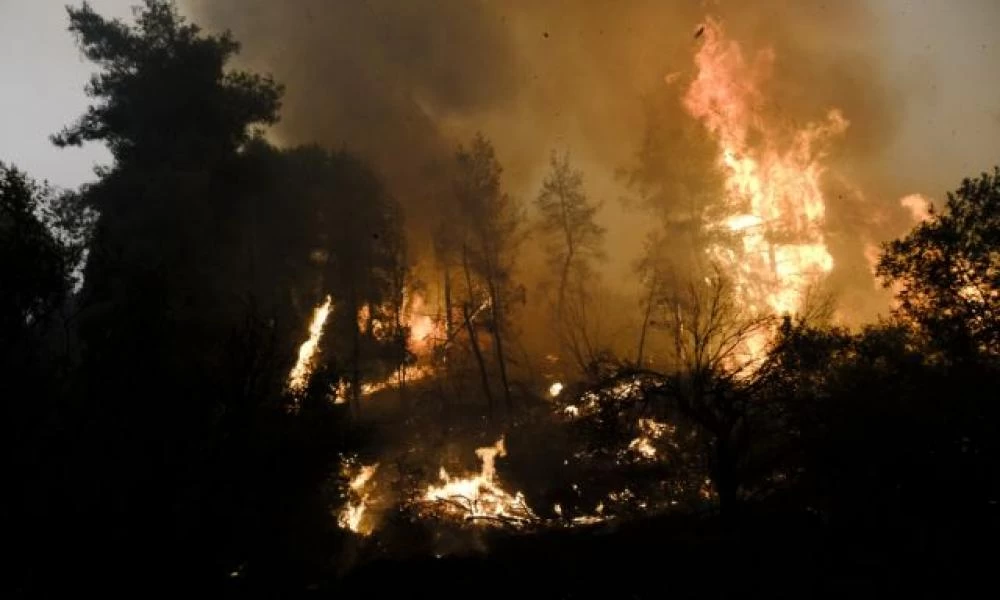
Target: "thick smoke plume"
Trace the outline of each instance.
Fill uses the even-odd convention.
[[[528,201],[536,194],[552,149],[567,150],[586,174],[589,194],[606,202],[600,217],[609,230],[609,269],[625,274],[641,249],[639,225],[651,219],[624,208],[617,198],[640,194],[623,176],[640,168],[676,170],[678,165],[708,165],[696,156],[707,138],[678,102],[693,75],[699,27],[707,15],[714,15],[750,57],[771,51],[775,59],[759,109],[761,117],[805,124],[822,118],[830,108],[840,108],[851,127],[833,146],[828,177],[827,235],[838,266],[831,277],[852,317],[867,317],[886,305],[878,297],[863,250],[913,223],[897,198],[914,190],[897,189],[886,175],[884,152],[898,130],[903,93],[888,76],[878,55],[876,21],[863,0],[831,2],[699,2],[691,0],[547,0],[358,0],[186,0],[185,7],[194,19],[214,29],[230,29],[244,45],[242,60],[251,68],[270,72],[287,86],[283,118],[274,135],[282,144],[317,143],[354,150],[375,163],[405,207],[416,244],[426,240],[438,198],[450,191],[449,169],[455,148],[480,129],[495,142],[511,192]],[[663,136],[657,164],[640,165],[637,156],[653,125],[663,123],[702,135],[700,147],[683,136]],[[673,202],[668,195],[654,202]]]

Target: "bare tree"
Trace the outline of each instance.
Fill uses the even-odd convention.
[[[662,390],[676,403],[679,410],[709,434],[711,463],[710,468],[722,510],[729,513],[738,500],[740,466],[749,446],[748,413],[755,383],[754,375],[765,354],[774,317],[769,314],[756,315],[746,313],[738,303],[731,281],[716,268],[703,279],[668,283],[656,300],[656,311],[660,318],[650,323],[666,332],[672,345],[672,367]]]
[[[590,330],[588,307],[591,297],[590,288],[593,284],[594,262],[604,257],[603,244],[606,230],[595,222],[595,217],[600,205],[589,201],[584,191],[582,172],[571,167],[568,153],[561,156],[553,152],[550,158],[550,170],[535,201],[540,217],[539,225],[550,267],[557,285],[557,295],[555,303],[555,322],[561,342],[583,370],[592,362],[596,353]]]
[[[591,272],[593,260],[604,257],[603,246],[605,229],[596,224],[595,217],[600,206],[589,201],[583,189],[583,173],[571,167],[568,153],[560,156],[553,152],[550,158],[550,172],[544,181],[535,203],[540,215],[540,228],[545,238],[545,245],[550,265],[558,276],[558,312],[563,312],[567,287],[573,275],[584,276]]]

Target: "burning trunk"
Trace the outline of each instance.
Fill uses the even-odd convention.
[[[506,366],[506,362],[503,347],[502,322],[502,308],[495,284],[491,283],[490,287],[491,293],[492,330],[493,330],[495,352],[498,363],[504,396],[506,415],[506,419],[511,420],[513,413],[513,407]]]
[[[495,405],[489,382],[486,366],[479,344],[478,335],[473,324],[474,314],[470,313],[471,307],[470,301],[463,304],[463,313],[464,323],[468,333],[472,349],[479,369],[482,386],[488,403],[488,415],[491,421],[494,416]],[[468,293],[471,301],[473,288],[471,272],[469,267],[467,246],[463,245],[463,266]]]
[[[637,352],[636,365],[642,369],[643,358],[647,333],[653,308],[656,291],[659,284],[658,274],[654,273],[653,278],[649,285],[649,292],[646,299],[643,318],[641,326]]]

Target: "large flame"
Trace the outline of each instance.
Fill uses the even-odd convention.
[[[442,508],[444,514],[461,517],[466,520],[475,520],[490,523],[520,524],[538,519],[528,506],[522,493],[518,492],[512,495],[503,489],[496,480],[495,459],[507,454],[502,436],[494,445],[476,449],[476,454],[482,463],[481,471],[476,475],[464,478],[452,478],[442,466],[440,472],[441,486],[429,485],[423,497],[424,501]]]
[[[825,203],[821,187],[825,141],[844,132],[849,122],[836,110],[830,110],[823,121],[799,127],[768,118],[758,110],[762,99],[762,86],[775,59],[772,52],[761,52],[751,64],[746,61],[738,43],[726,40],[719,22],[709,19],[704,27],[703,44],[695,59],[697,75],[683,98],[685,109],[701,122],[719,146],[718,163],[724,177],[723,217],[708,224],[711,230],[732,233],[736,243],[713,243],[708,249],[709,255],[734,281],[738,301],[750,315],[795,313],[802,309],[808,289],[833,269],[834,261],[826,246],[823,230]]]
[[[328,295],[322,304],[315,308],[309,328],[309,338],[299,347],[298,359],[292,370],[290,371],[287,384],[289,389],[295,392],[300,392],[305,389],[314,367],[314,357],[326,322],[332,310],[332,298]]]

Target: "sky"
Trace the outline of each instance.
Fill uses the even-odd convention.
[[[77,49],[71,34],[67,31],[66,0],[0,0],[0,157],[0,161],[14,164],[34,177],[62,187],[73,187],[94,179],[93,166],[110,162],[110,156],[101,146],[91,145],[81,149],[60,150],[51,144],[48,137],[70,123],[85,110],[87,101],[83,88],[93,70]],[[134,0],[91,0],[91,5],[102,14],[128,17]]]
[[[899,159],[901,176],[914,190],[936,197],[956,186],[961,176],[974,175],[1000,161],[1000,80],[994,76],[1000,62],[1000,3],[993,0],[884,0],[875,3],[884,34],[885,62],[883,68],[907,82],[908,95],[901,109],[903,123],[891,149]],[[97,146],[62,150],[53,147],[47,138],[82,112],[88,102],[82,90],[93,68],[83,60],[66,28],[65,0],[0,0],[0,71],[3,75],[0,95],[0,161],[16,164],[37,178],[68,188],[93,179],[93,166],[109,161],[106,151]],[[135,0],[90,0],[101,14],[127,17]]]

